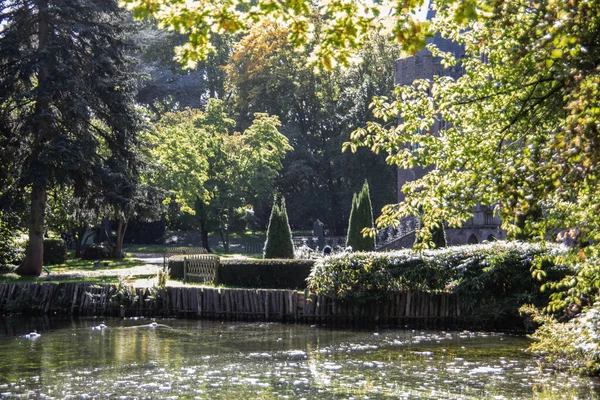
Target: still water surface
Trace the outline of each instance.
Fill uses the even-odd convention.
[[[270,323],[243,323],[179,320],[159,320],[156,327],[147,319],[127,319],[29,320],[0,318],[0,398],[45,398],[64,399],[97,398],[148,399],[153,398],[254,399],[287,398],[291,399],[468,398],[520,399],[525,398],[599,398],[600,382],[594,379],[575,377],[539,368],[538,359],[523,351],[529,343],[526,337],[491,333],[407,330],[348,330]],[[41,335],[37,338],[24,337],[34,329]],[[103,329],[96,328],[103,322],[108,326]]]

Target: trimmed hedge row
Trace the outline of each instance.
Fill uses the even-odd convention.
[[[309,275],[314,264],[314,260],[286,259],[266,259],[262,260],[248,259],[222,259],[218,272],[218,283],[234,286],[253,288],[284,289],[305,289],[307,284],[306,280]]]
[[[463,314],[469,316],[469,322],[475,325],[520,320],[518,310],[525,303],[540,305],[547,303],[548,293],[540,293],[541,282],[532,279],[531,268],[536,257],[566,250],[553,245],[546,246],[516,242],[495,242],[487,244],[448,247],[443,249],[418,252],[409,250],[386,253],[353,253],[336,255],[319,260],[310,275],[308,286],[312,292],[344,300],[366,301],[387,299],[392,292],[401,290],[450,291],[458,294]],[[556,280],[568,272],[566,267],[550,265],[547,261],[543,268],[549,280]]]
[[[169,274],[170,278],[179,280],[184,278],[184,267],[183,256],[172,256],[168,262]]]
[[[309,275],[314,264],[314,260],[262,259],[221,259],[220,263],[217,270],[217,283],[237,287],[279,289],[302,289],[306,288],[306,280]],[[184,273],[183,256],[175,256],[170,259],[168,265],[170,269],[170,277],[174,279],[183,279]]]

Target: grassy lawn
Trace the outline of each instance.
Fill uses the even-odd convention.
[[[114,283],[118,283],[118,272],[121,270],[138,266],[143,265],[140,261],[132,258],[125,258],[121,260],[102,260],[96,268],[92,260],[88,260],[68,258],[66,263],[60,264],[45,266],[50,272],[49,276],[44,270],[40,277],[22,277],[14,273],[4,273],[0,274],[0,283],[32,283],[85,282],[103,284]],[[115,273],[94,274],[93,272],[107,271],[107,270]],[[139,275],[135,278],[142,278],[146,275]]]
[[[67,251],[67,262],[60,264],[45,266],[50,272],[49,276],[44,270],[40,277],[22,277],[12,272],[0,273],[0,284],[21,283],[19,284],[36,283],[83,282],[95,284],[112,284],[117,283],[119,279],[118,275],[124,270],[135,267],[144,266],[144,263],[132,257],[132,253],[153,253],[160,257],[168,247],[181,247],[179,246],[155,245],[130,245],[125,248],[126,258],[119,260],[100,260],[99,265],[95,265],[93,260],[75,259],[73,251]],[[230,239],[232,243],[248,243],[263,244],[265,232],[246,232],[233,234]],[[261,259],[263,254],[245,254],[239,253],[239,247],[228,253],[224,252],[220,246],[211,249],[213,254],[223,258],[244,258]],[[135,270],[136,275],[130,278],[134,280],[154,278],[155,274],[145,275],[143,271]]]
[[[126,258],[119,260],[101,260],[97,268],[94,264],[93,260],[75,259],[71,258],[62,264],[51,265],[47,267],[52,273],[67,273],[75,271],[84,271],[107,270],[114,270],[135,267],[143,264],[140,261],[133,258],[126,257]]]
[[[125,245],[123,250],[127,253],[137,252],[140,253],[150,253],[163,254],[167,248],[172,247],[181,247],[176,245],[152,244],[141,244],[137,245],[133,244],[131,245]]]
[[[6,274],[0,274],[0,284],[11,284],[15,283],[19,284],[40,283],[59,283],[84,282],[94,284],[116,284],[119,279],[117,275],[80,276],[67,275],[63,276],[54,275],[46,276],[43,274],[39,277],[22,277],[13,273]]]

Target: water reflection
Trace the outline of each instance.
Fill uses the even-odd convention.
[[[226,323],[206,321],[156,321],[140,319],[116,320],[88,319],[72,320],[44,319],[36,320],[0,319],[0,397],[53,398],[111,397],[134,398],[180,397],[213,399],[248,398],[366,398],[598,398],[597,380],[575,377],[540,369],[535,358],[525,353],[527,339],[517,336],[468,332],[414,331],[410,330],[352,331],[270,323]],[[36,340],[27,340],[23,335],[36,329],[42,336]],[[107,328],[96,329],[102,322]]]

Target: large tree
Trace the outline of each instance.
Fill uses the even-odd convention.
[[[124,37],[129,21],[126,13],[112,0],[62,2],[54,0],[33,1],[3,1],[0,16],[0,103],[3,115],[2,130],[18,140],[22,156],[18,161],[21,174],[19,185],[30,187],[30,208],[29,241],[25,259],[17,272],[24,275],[39,275],[42,270],[44,222],[48,188],[63,184],[72,184],[76,191],[87,182],[95,178],[109,159],[120,160],[128,178],[135,176],[138,165],[135,160],[136,132],[138,128],[138,119],[133,107],[131,63],[128,57],[129,46]]]
[[[155,125],[155,129],[150,133],[151,153],[159,165],[153,178],[155,183],[173,193],[186,211],[195,212],[199,220],[203,246],[208,247],[208,222],[217,222],[222,236],[224,247],[228,249],[228,233],[235,209],[245,206],[253,206],[258,201],[272,195],[275,181],[282,167],[281,161],[287,151],[292,149],[287,140],[278,130],[280,124],[277,118],[262,114],[255,114],[250,126],[241,133],[234,130],[234,121],[228,117],[222,101],[211,98],[205,111],[191,110],[165,114]]]

